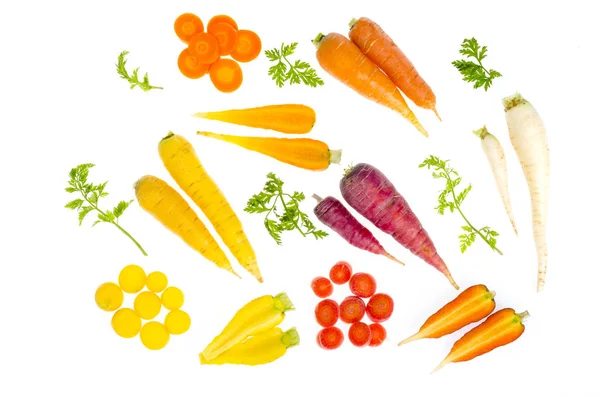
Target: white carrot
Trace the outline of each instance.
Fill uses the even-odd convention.
[[[518,234],[515,221],[513,216],[508,187],[508,182],[507,167],[503,149],[497,138],[487,130],[486,125],[473,133],[481,139],[481,146],[488,160],[500,195],[505,209],[514,230],[517,235]]]
[[[545,285],[547,260],[546,224],[547,218],[549,183],[549,151],[546,130],[542,120],[534,107],[519,94],[503,98],[503,104],[511,142],[519,159],[526,178],[531,198],[531,206],[534,238],[537,250],[538,262],[537,291],[542,291]]]

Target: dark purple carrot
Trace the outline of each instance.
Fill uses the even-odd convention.
[[[407,249],[444,274],[455,288],[460,289],[452,277],[446,265],[438,253],[432,241],[420,222],[403,197],[381,171],[369,164],[361,163],[348,170],[340,183],[340,187],[342,195],[348,204],[382,231],[390,235]]]
[[[319,220],[338,234],[353,246],[379,255],[383,255],[403,265],[405,264],[400,261],[385,251],[385,250],[371,232],[358,221],[340,201],[330,196],[323,199],[314,193],[313,196],[319,203],[314,209],[314,213]]]

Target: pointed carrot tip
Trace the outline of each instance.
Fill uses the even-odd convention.
[[[399,260],[387,252],[383,255],[390,259],[403,266],[405,266],[405,263]]]
[[[403,340],[399,343],[398,342],[398,346],[401,346],[410,342],[415,341],[421,338],[419,335],[419,333],[417,333]]]
[[[432,109],[432,110],[440,122],[442,121],[442,120],[440,116],[435,107],[433,108]]]
[[[445,360],[441,362],[431,373],[432,374],[440,370],[441,369],[447,364]]]
[[[444,273],[447,278],[453,287],[457,290],[461,289],[460,288],[453,278],[449,272],[448,273]]]

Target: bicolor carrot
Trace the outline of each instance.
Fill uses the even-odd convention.
[[[399,113],[405,118],[424,135],[428,136],[427,132],[410,109],[402,95],[392,80],[375,64],[351,41],[339,33],[330,33],[326,35],[320,33],[313,41],[317,49],[316,55],[319,63],[324,70],[332,76],[364,97]]]
[[[449,302],[439,310],[428,318],[417,333],[405,339],[398,344],[399,346],[417,340],[431,338],[436,339],[454,332],[470,324],[481,320],[493,312],[496,306],[494,298],[495,294],[493,291],[489,291],[485,285],[475,285],[466,289],[453,300]]]
[[[413,64],[403,52],[378,24],[368,18],[362,17],[350,22],[349,38],[369,59],[385,72],[398,88],[419,107],[432,110],[441,121],[441,119],[436,109],[436,97],[431,88],[420,75]]]

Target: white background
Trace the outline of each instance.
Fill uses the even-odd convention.
[[[284,396],[317,395],[445,396],[510,395],[597,396],[598,318],[597,190],[598,88],[597,23],[591,1],[413,1],[409,2],[345,1],[262,2],[258,1],[56,1],[4,1],[0,7],[1,70],[1,245],[0,395],[123,396],[189,396],[210,395]],[[512,344],[467,363],[451,364],[435,375],[429,374],[468,327],[450,336],[396,347],[397,342],[416,331],[427,317],[457,294],[443,276],[370,225],[376,236],[389,251],[407,262],[406,267],[351,247],[335,234],[320,242],[287,233],[282,248],[275,245],[262,226],[262,217],[242,212],[248,198],[262,188],[267,172],[274,171],[289,189],[340,197],[338,183],[345,165],[366,161],[378,167],[393,181],[423,223],[462,289],[481,282],[497,292],[497,305],[531,312],[524,335]],[[85,161],[97,164],[89,176],[94,182],[109,180],[107,206],[133,197],[132,183],[146,173],[171,181],[157,154],[157,142],[170,130],[186,136],[239,215],[256,251],[265,282],[261,285],[237,266],[244,278],[240,281],[206,261],[134,204],[122,218],[122,224],[151,254],[146,259],[129,240],[109,224],[77,226],[76,214],[62,207],[72,198],[64,192],[70,168]],[[319,32],[347,32],[348,21],[364,15],[379,23],[409,56],[436,94],[443,124],[431,112],[411,106],[432,137],[425,139],[402,117],[353,93],[319,68],[311,41]],[[177,69],[177,57],[183,46],[173,32],[173,20],[183,12],[196,12],[206,23],[214,14],[230,13],[241,27],[257,31],[266,49],[297,40],[300,44],[294,57],[311,62],[325,81],[325,87],[276,87],[267,74],[269,64],[263,55],[243,67],[244,83],[235,94],[218,93],[207,78],[195,81],[184,78]],[[326,141],[333,148],[343,148],[343,164],[319,173],[302,170],[228,144],[194,135],[199,128],[224,133],[278,135],[189,117],[192,112],[264,105],[275,103],[305,103],[317,111],[317,123],[309,137]],[[391,294],[397,304],[394,315],[386,324],[389,340],[377,349],[357,349],[347,342],[335,352],[318,349],[313,309],[317,301],[309,282],[342,258],[350,261],[356,270],[373,273],[381,291]],[[93,295],[98,284],[116,280],[121,267],[137,262],[148,271],[161,270],[186,294],[184,309],[191,313],[192,328],[159,351],[147,351],[138,339],[120,339],[110,328],[111,315],[96,308]],[[282,327],[297,327],[303,341],[276,363],[258,367],[199,366],[198,354],[243,304],[258,296],[286,291],[298,308],[287,316]],[[530,206],[525,180],[508,138],[501,99],[518,91],[536,107],[547,125],[551,155],[551,196],[548,227],[549,265],[546,291],[535,294],[536,258],[530,223]],[[479,241],[462,256],[457,239],[461,223],[458,215],[438,216],[433,209],[441,183],[416,166],[430,153],[449,159],[473,189],[463,208],[476,225],[488,224],[500,232],[498,246],[506,253],[502,258]],[[507,153],[511,196],[520,233],[518,239],[512,232],[478,141],[470,132],[484,125],[499,138]],[[472,89],[452,66],[462,40],[473,36],[490,48],[486,64],[504,74],[488,92]],[[130,50],[128,68],[139,66],[162,91],[131,90],[113,69],[120,51]],[[346,287],[335,290],[339,299],[350,293]],[[308,199],[302,209],[312,214],[313,202]]]

